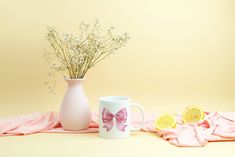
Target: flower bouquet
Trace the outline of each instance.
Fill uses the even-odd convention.
[[[81,84],[87,71],[96,65],[96,64],[115,53],[117,50],[126,45],[130,37],[125,33],[120,35],[114,34],[114,27],[110,27],[108,30],[103,30],[97,17],[92,25],[88,24],[82,21],[79,28],[80,31],[78,36],[74,36],[73,34],[66,34],[60,35],[56,29],[52,27],[48,27],[46,37],[50,45],[50,49],[45,51],[43,55],[47,62],[50,67],[49,77],[54,77],[56,73],[60,73],[64,77],[68,84],[68,88],[61,105],[60,114],[60,121],[62,125],[65,129],[73,130],[77,130],[84,129],[88,127],[90,122],[90,110],[88,106],[88,102],[86,96],[84,92]],[[53,91],[53,87],[49,87],[50,90]]]

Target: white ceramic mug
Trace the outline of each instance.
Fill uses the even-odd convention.
[[[142,107],[138,104],[130,102],[132,101],[127,97],[123,96],[109,96],[105,97],[101,97],[99,101],[99,136],[105,138],[125,138],[130,136],[130,132],[133,131],[137,131],[141,129],[143,127],[144,123],[144,111]],[[136,107],[140,112],[142,117],[140,118],[142,119],[141,123],[139,127],[135,127],[131,126],[131,109],[132,107]]]

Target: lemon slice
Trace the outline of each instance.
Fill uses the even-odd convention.
[[[155,127],[158,131],[159,130],[167,128],[175,128],[176,126],[176,119],[173,115],[169,114],[165,114],[167,113],[160,115],[155,121]]]
[[[183,123],[190,123],[190,124],[198,122],[204,119],[204,115],[205,116],[203,111],[200,107],[196,106],[192,106],[187,108],[186,109],[183,113],[182,118]]]

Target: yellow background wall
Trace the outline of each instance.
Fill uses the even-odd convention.
[[[105,0],[37,0],[0,0],[0,116],[19,114],[38,111],[58,110],[67,85],[62,79],[57,82],[56,95],[48,93],[47,88],[43,83],[46,79],[47,68],[41,55],[43,48],[47,47],[47,42],[45,38],[46,26],[56,26],[60,32],[70,32],[75,33],[81,21],[93,22],[94,17],[100,17],[103,27],[114,25],[118,32],[128,32],[131,37],[129,44],[120,50],[118,54],[99,64],[93,69],[88,72],[84,86],[92,108],[97,110],[98,104],[98,97],[106,95],[125,95],[142,104],[147,111],[162,112],[166,111],[180,113],[187,106],[191,104],[198,104],[206,110],[229,111],[235,111],[235,0],[229,0]]]

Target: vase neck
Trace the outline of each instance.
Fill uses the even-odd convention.
[[[69,86],[80,85],[81,85],[84,80],[85,79],[65,79],[65,80]]]

